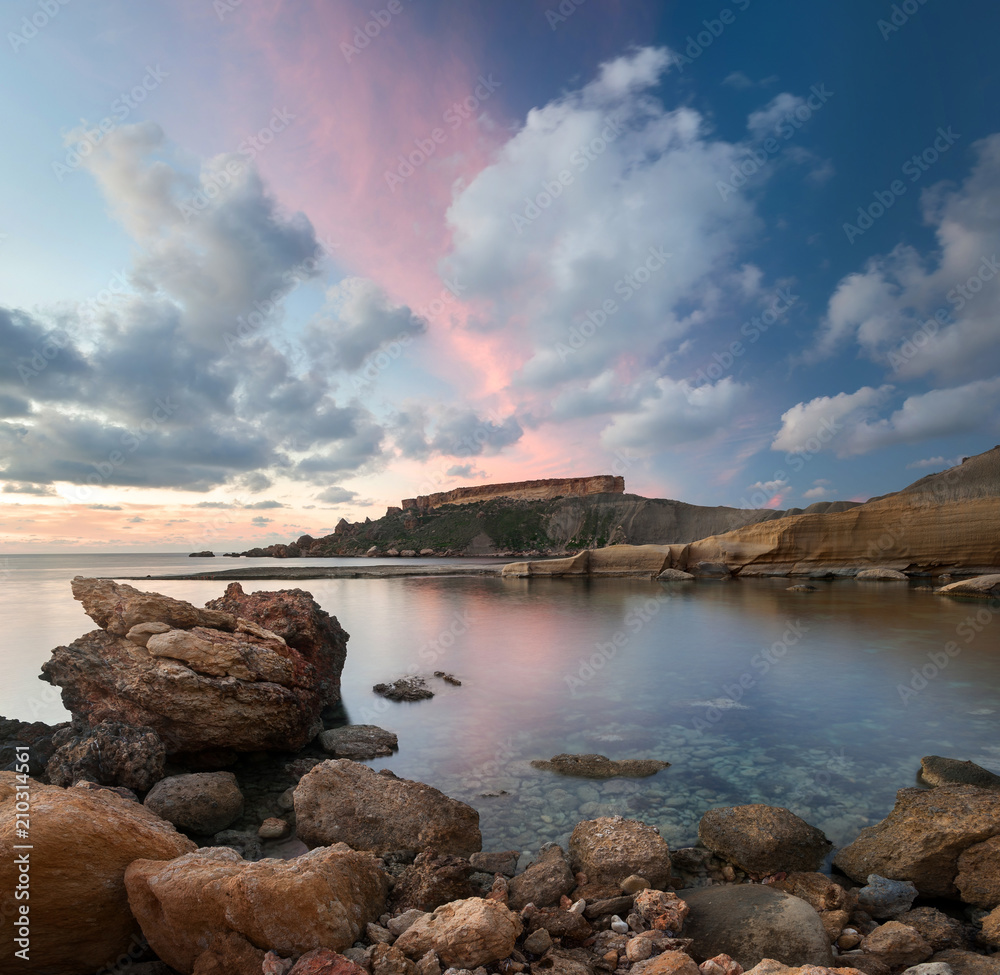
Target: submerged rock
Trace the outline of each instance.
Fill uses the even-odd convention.
[[[19,883],[16,856],[29,856],[29,866],[24,872],[30,876],[31,962],[24,970],[72,975],[90,975],[134,947],[141,937],[140,927],[129,908],[124,879],[127,866],[135,859],[168,860],[194,850],[196,845],[138,803],[120,796],[110,789],[61,788],[32,780],[19,784],[15,773],[0,772],[0,890],[8,920],[15,914],[14,892]],[[30,839],[16,837],[15,810],[20,795],[28,792],[30,805]],[[27,842],[34,848],[26,854],[13,847]]]
[[[833,846],[823,833],[786,809],[758,804],[747,805],[712,809],[705,813],[699,824],[699,837],[704,845],[718,855],[748,873],[760,876],[783,871],[816,871]]]
[[[937,590],[938,594],[973,596],[990,598],[1000,596],[1000,574],[987,574],[948,584]]]
[[[936,756],[926,756],[921,759],[920,780],[932,786],[953,785],[962,784],[1000,791],[1000,776],[970,761],[964,761]]]
[[[534,768],[553,771],[564,775],[597,779],[616,777],[646,777],[670,766],[669,762],[652,759],[638,759],[612,760],[603,755],[593,754],[574,755],[570,754],[559,754],[548,761],[534,760],[530,763]]]
[[[325,751],[337,758],[345,758],[360,761],[389,756],[398,749],[398,739],[396,734],[374,725],[349,725],[343,727],[326,730],[319,735],[319,742]]]
[[[373,686],[373,692],[394,701],[415,701],[432,698],[434,694],[427,686],[424,678],[416,676],[400,678],[390,683],[380,683]]]
[[[384,909],[389,879],[373,856],[338,844],[287,861],[270,859],[249,864],[231,849],[202,849],[163,863],[140,858],[130,865],[125,877],[130,907],[142,926],[143,933],[158,956],[178,971],[260,971],[267,949],[286,956],[323,947],[342,952],[357,940],[369,922],[378,918]]]
[[[368,767],[346,759],[323,761],[302,777],[295,789],[294,804],[298,836],[311,847],[346,841],[354,849],[378,852],[432,850],[466,857],[482,848],[478,811],[425,784],[398,778],[386,769],[377,773]]]
[[[857,581],[894,581],[907,582],[908,578],[903,572],[889,567],[873,567],[860,570],[855,577]]]

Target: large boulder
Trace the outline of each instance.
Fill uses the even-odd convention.
[[[398,749],[397,734],[373,725],[349,725],[324,731],[319,736],[319,743],[324,750],[335,758],[344,758],[360,761],[389,756]]]
[[[929,790],[910,788],[899,790],[894,808],[884,820],[862,830],[857,839],[838,852],[834,864],[854,880],[863,882],[872,872],[892,879],[912,881],[923,896],[955,898],[960,894],[955,882],[959,873],[959,857],[970,848],[1000,834],[1000,793],[967,785],[946,785]]]
[[[0,772],[0,914],[9,919],[17,915],[19,903],[30,906],[30,961],[16,964],[17,970],[36,975],[89,975],[112,964],[137,943],[141,931],[129,908],[124,879],[126,868],[134,859],[168,860],[195,849],[195,844],[139,804],[108,789],[59,788],[30,779],[20,781],[14,772]],[[28,837],[17,836],[16,804],[20,801],[30,803]],[[14,900],[21,873],[29,875],[30,901]],[[27,856],[28,869],[19,868],[17,857]],[[30,851],[15,850],[15,845],[31,845]],[[13,931],[7,932],[7,951]]]
[[[104,721],[92,728],[75,718],[71,725],[55,733],[52,739],[55,749],[47,764],[46,775],[53,785],[69,786],[82,779],[105,785],[117,786],[144,793],[163,777],[166,755],[165,746],[157,733],[151,727],[134,727],[115,721]]]
[[[189,604],[109,581],[76,578],[73,592],[94,619],[106,628],[88,633],[67,647],[57,647],[42,668],[44,679],[63,688],[63,703],[75,715],[93,727],[109,720],[138,728],[150,727],[161,737],[168,755],[226,749],[239,751],[298,750],[322,731],[321,710],[339,699],[339,677],[346,652],[347,633],[302,590],[244,595],[236,583],[216,605],[201,611]]]
[[[204,835],[213,834],[231,825],[244,811],[244,799],[234,774],[227,772],[206,772],[185,774],[167,777],[158,782],[145,798],[144,805],[157,815],[183,830]]]
[[[937,756],[926,756],[921,759],[920,779],[931,786],[954,785],[964,784],[1000,791],[1000,776],[968,760],[960,760]]]
[[[785,808],[756,804],[711,809],[704,814],[699,825],[699,838],[708,849],[750,874],[761,876],[783,871],[816,871],[833,846],[824,834]]]
[[[538,907],[545,907],[559,903],[561,897],[568,894],[577,885],[569,862],[562,848],[555,844],[546,845],[540,852],[536,860],[521,873],[513,878],[508,885],[508,903],[514,910],[521,910],[529,903],[534,903]]]
[[[833,959],[829,937],[816,911],[803,900],[765,885],[723,885],[677,892],[690,908],[683,935],[694,940],[690,950],[697,961],[702,962],[719,954],[727,954],[747,970],[765,958],[771,958],[789,965],[814,965],[831,967]]]
[[[890,920],[871,931],[862,941],[860,947],[868,955],[873,956],[891,968],[896,968],[920,964],[932,956],[933,949],[916,929],[898,921]]]
[[[498,901],[474,897],[442,905],[432,913],[420,917],[397,939],[395,946],[413,960],[421,959],[428,951],[434,951],[443,964],[448,967],[471,969],[507,958],[514,949],[516,940],[523,930],[519,917]]]
[[[321,947],[341,951],[350,947],[385,908],[389,879],[374,856],[339,845],[318,849],[291,860],[267,859],[251,863],[243,860],[236,851],[226,848],[205,848],[165,863],[140,859],[130,864],[125,877],[129,903],[151,947],[164,962],[186,975],[196,970],[225,972],[260,971],[266,951],[273,950],[284,958]]]
[[[600,818],[579,823],[572,832],[569,845],[571,863],[574,870],[584,872],[591,882],[616,885],[632,875],[642,875],[652,887],[665,888],[669,882],[671,871],[669,847],[656,828],[635,820],[628,820],[617,816]]]
[[[982,842],[969,847],[958,857],[957,863],[958,871],[955,882],[963,901],[984,908],[993,908],[1000,905],[1000,833]]]
[[[298,837],[311,847],[343,842],[355,849],[377,852],[433,850],[465,857],[481,850],[482,838],[479,828],[479,814],[475,809],[425,784],[399,778],[387,770],[375,771],[364,765],[345,759],[323,761],[301,778],[293,793]]]

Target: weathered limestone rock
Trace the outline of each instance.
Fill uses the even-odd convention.
[[[975,596],[989,598],[1000,596],[1000,574],[995,573],[978,576],[946,585],[937,590],[938,594],[961,596]]]
[[[928,784],[935,787],[945,785],[971,785],[1000,792],[1000,776],[970,761],[964,761],[936,756],[926,756],[921,759],[920,779]]]
[[[598,475],[583,477],[557,478],[462,487],[445,492],[401,500],[402,508],[430,509],[446,504],[463,504],[497,498],[512,498],[530,500],[545,500],[568,496],[582,497],[597,494],[622,494],[624,490],[624,477],[611,475]]]
[[[898,791],[894,808],[883,821],[862,830],[857,839],[838,852],[834,864],[859,883],[872,872],[893,879],[912,881],[924,896],[956,897],[959,893],[955,881],[959,872],[958,859],[964,851],[1000,833],[1000,793],[967,785],[946,785],[929,790],[910,788]]]
[[[424,912],[430,912],[446,902],[472,897],[475,893],[468,879],[474,868],[466,858],[448,854],[439,854],[432,850],[426,850],[415,858],[413,864],[407,866],[396,882],[392,895],[391,906],[394,911],[406,911],[414,908]]]
[[[104,721],[92,728],[75,718],[71,725],[53,735],[52,742],[56,748],[47,764],[46,772],[51,784],[67,787],[82,779],[105,785],[120,786],[136,792],[145,792],[163,777],[166,755],[165,746],[157,733],[150,727],[133,727],[117,721]]]
[[[235,776],[229,772],[183,774],[161,779],[146,796],[143,804],[155,814],[184,830],[204,835],[213,834],[231,825],[243,813],[244,801]]]
[[[522,872],[511,880],[508,889],[508,903],[512,909],[520,911],[529,903],[534,903],[538,907],[544,907],[556,904],[576,886],[574,875],[564,851],[555,843],[542,848],[535,861]]]
[[[312,851],[290,861],[267,859],[249,864],[229,848],[205,848],[165,863],[139,859],[129,865],[125,878],[131,910],[140,921],[144,935],[158,956],[180,972],[209,971],[209,962],[231,955],[249,970],[260,970],[267,949],[285,957],[323,947],[341,951],[351,946],[368,924],[384,911],[389,879],[373,856],[338,845]],[[219,971],[244,971],[233,966]]]
[[[691,909],[685,927],[685,936],[693,939],[692,952],[696,960],[703,960],[722,953],[727,954],[747,970],[766,958],[775,959],[789,965],[811,965],[832,966],[833,958],[829,938],[816,912],[800,899],[763,885],[728,885],[677,892]]]
[[[29,779],[25,786],[13,772],[0,772],[0,913],[11,920],[17,913],[16,889],[20,872],[15,865],[16,857],[26,855],[13,847],[26,841],[16,836],[15,806],[18,801],[30,801],[29,869],[31,934],[30,963],[17,963],[17,970],[36,975],[91,975],[126,953],[140,936],[139,926],[128,907],[124,878],[127,865],[136,858],[168,860],[194,849],[195,844],[133,800],[124,799],[111,790],[64,789]],[[10,929],[5,951],[10,952],[13,933]]]
[[[90,726],[109,720],[138,728],[151,727],[162,739],[168,755],[228,748],[238,751],[293,750],[305,746],[322,728],[320,711],[339,698],[339,675],[345,658],[347,634],[302,590],[245,595],[237,583],[229,585],[225,596],[201,611],[187,603],[110,582],[76,577],[73,592],[105,630],[92,631],[66,647],[57,647],[43,668],[44,679],[63,688],[63,704]],[[148,623],[170,624],[166,630]]]
[[[482,839],[478,824],[480,816],[473,808],[422,783],[398,778],[386,770],[377,773],[368,767],[346,759],[325,761],[317,765],[299,781],[294,793],[294,803],[298,836],[308,845],[317,846],[346,841],[354,849],[382,852],[406,850],[421,851],[428,849],[466,857],[481,849]]]
[[[896,918],[899,922],[914,928],[928,943],[935,952],[951,949],[966,949],[969,945],[969,939],[966,927],[962,922],[945,914],[941,911],[928,907],[921,907],[909,911]]]
[[[688,954],[681,951],[668,950],[646,961],[640,962],[634,965],[630,971],[635,975],[694,975],[699,972],[699,968]]]
[[[599,779],[615,777],[646,777],[670,766],[669,762],[652,759],[638,759],[612,760],[603,755],[591,754],[561,754],[553,757],[550,761],[534,760],[530,763],[534,768],[553,771],[563,775]]]
[[[374,725],[349,725],[343,727],[327,730],[319,734],[319,741],[324,750],[336,758],[344,758],[360,761],[389,756],[398,749],[398,740],[396,734]]]
[[[581,822],[574,828],[569,845],[570,858],[573,869],[585,873],[592,882],[619,884],[630,875],[641,873],[653,887],[668,887],[671,870],[669,847],[655,828],[638,821],[614,817]]]
[[[951,949],[938,952],[930,958],[930,962],[947,964],[951,968],[954,975],[1000,975],[1000,957],[995,956],[988,957],[967,950]]]
[[[476,897],[450,903],[419,919],[397,939],[395,946],[412,959],[419,959],[429,951],[434,951],[443,964],[451,967],[471,969],[501,960],[509,956],[522,929],[521,921],[505,906],[497,902]]]
[[[773,882],[771,886],[805,900],[818,912],[842,910],[852,913],[857,905],[857,894],[846,890],[832,880],[828,875],[817,872],[791,872],[783,879]]]
[[[782,871],[813,871],[818,869],[832,846],[823,833],[786,809],[757,804],[742,806],[714,808],[705,813],[699,825],[699,837],[704,845],[718,855],[748,873],[760,876]]]
[[[872,873],[867,879],[867,884],[858,891],[858,907],[876,919],[895,918],[909,910],[918,893],[917,887],[911,882],[907,881],[892,880]]]
[[[886,581],[907,582],[908,578],[904,573],[889,567],[880,566],[860,570],[855,577],[857,581]]]
[[[892,968],[904,965],[915,965],[927,960],[933,954],[933,950],[915,929],[897,921],[887,921],[865,937],[861,944],[861,949],[866,953],[874,956]]]
[[[957,862],[958,872],[955,882],[963,901],[984,908],[993,908],[1000,905],[1000,835],[995,835],[984,841],[969,847],[960,855]]]

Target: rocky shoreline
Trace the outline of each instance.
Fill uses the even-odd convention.
[[[362,764],[397,749],[395,735],[375,726],[345,726],[338,696],[348,634],[302,590],[245,594],[236,583],[204,608],[118,583],[77,577],[72,591],[100,628],[53,652],[43,678],[60,685],[73,720],[57,727],[0,719],[1,911],[9,931],[18,917],[31,948],[15,969],[44,975],[171,975],[324,975],[441,975],[445,972],[605,975],[820,975],[827,969],[846,975],[1000,975],[1000,777],[970,763],[929,755],[923,762],[921,787],[900,789],[893,812],[836,852],[822,832],[784,808],[759,804],[705,809],[695,847],[672,849],[655,828],[636,819],[600,816],[576,823],[566,845],[546,844],[526,864],[517,850],[485,851],[476,809],[429,786]],[[610,761],[599,755],[561,755],[533,764],[551,774],[600,780],[651,775],[669,763],[651,760]],[[31,886],[28,911],[14,898],[19,884]],[[18,844],[30,844],[29,859],[16,863]]]

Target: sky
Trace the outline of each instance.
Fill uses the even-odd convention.
[[[6,128],[0,163],[0,548],[11,552],[234,550],[331,532],[340,519],[378,518],[401,498],[485,482],[616,473],[631,493],[710,505],[783,508],[880,495],[1000,443],[1000,61],[1000,7],[985,0],[852,0],[623,3],[619,0],[147,0],[14,0],[0,9],[0,96]]]

